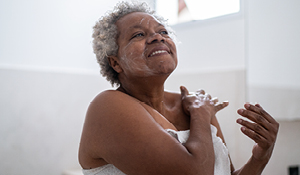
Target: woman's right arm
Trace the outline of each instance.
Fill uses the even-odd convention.
[[[205,174],[213,174],[214,166],[214,161],[215,159],[212,139],[211,130],[210,124],[213,117],[215,116],[216,112],[222,109],[228,105],[228,103],[221,103],[217,105],[211,99],[210,95],[208,95],[202,90],[199,91],[198,94],[190,95],[188,91],[185,87],[181,87],[182,102],[184,110],[190,117],[190,134],[189,138],[186,143],[185,146],[189,152],[194,156],[192,157],[197,157],[198,165],[201,165],[201,168],[197,167]]]
[[[179,174],[204,174],[206,175],[213,174],[214,160],[214,154],[211,137],[210,124],[211,113],[215,110],[207,104],[203,104],[199,108],[195,108],[189,105],[189,110],[191,117],[191,126],[190,137],[184,146],[166,132],[141,105],[139,102],[123,93],[115,91],[105,91],[98,96],[90,105],[87,114],[82,136],[82,142],[89,145],[90,153],[95,159],[102,158],[107,162],[114,165],[126,174],[158,174],[166,175],[170,174],[174,175]],[[183,102],[187,102],[191,104],[192,100],[185,91],[182,95],[184,97]]]

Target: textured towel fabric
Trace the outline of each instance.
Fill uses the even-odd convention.
[[[215,155],[214,175],[230,175],[230,162],[228,154],[228,150],[220,138],[216,136],[217,130],[217,128],[212,125],[211,126],[212,136]],[[126,175],[112,164],[108,164],[97,168],[90,169],[88,170],[84,169],[83,172],[84,175]],[[183,131],[177,131],[169,129],[165,130],[172,136],[178,140],[182,144],[186,142],[189,136],[190,131],[189,130]]]

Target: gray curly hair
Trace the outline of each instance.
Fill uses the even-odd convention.
[[[93,49],[101,69],[100,73],[110,82],[112,86],[116,85],[119,86],[120,82],[118,78],[118,74],[110,65],[108,60],[108,56],[116,56],[118,51],[117,39],[118,35],[117,27],[115,24],[119,19],[128,14],[134,12],[143,12],[153,16],[162,24],[165,26],[168,31],[171,38],[175,41],[175,36],[173,31],[162,17],[155,15],[155,11],[151,10],[149,6],[144,2],[120,2],[115,6],[113,10],[108,12],[105,16],[103,16],[98,20],[93,28],[94,31],[92,36],[93,38]]]

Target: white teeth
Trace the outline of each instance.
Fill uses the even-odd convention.
[[[168,51],[163,50],[159,50],[154,52],[149,56],[153,56],[160,53],[164,53]]]

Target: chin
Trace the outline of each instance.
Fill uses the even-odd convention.
[[[170,65],[166,66],[167,65],[161,65],[160,68],[160,72],[163,74],[170,74],[176,69],[176,65],[172,65],[174,66]]]

